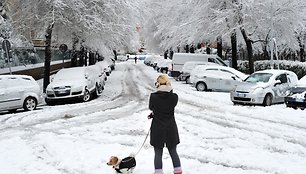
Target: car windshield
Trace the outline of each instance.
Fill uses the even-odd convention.
[[[260,82],[264,82],[264,83],[268,82],[270,78],[273,74],[269,73],[255,73],[249,76],[249,77],[245,79],[246,82],[255,83]]]

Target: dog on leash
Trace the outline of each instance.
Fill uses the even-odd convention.
[[[128,174],[132,174],[134,169],[136,165],[136,161],[134,156],[133,155],[129,155],[131,156],[121,159],[116,156],[111,156],[108,162],[107,161],[107,165],[111,166],[115,169],[117,173]]]

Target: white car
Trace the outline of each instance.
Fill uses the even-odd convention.
[[[286,70],[264,70],[262,71],[258,71],[252,74],[241,84],[237,86],[235,90],[231,92],[231,101],[235,104],[261,104],[265,106],[269,106],[275,103],[284,103],[284,99],[288,94],[288,90],[292,87],[296,85],[298,81],[297,75],[293,72]]]
[[[191,73],[190,81],[195,88],[199,91],[205,91],[209,90],[220,91],[230,91],[234,90],[236,86],[242,82],[247,76],[247,75],[233,68],[224,66],[216,65],[197,65],[193,71]]]
[[[99,96],[99,78],[97,73],[92,68],[84,67],[74,67],[72,68],[66,68],[62,69],[56,73],[51,83],[47,86],[46,91],[46,96],[45,100],[48,105],[52,105],[69,99],[78,99],[84,102],[88,101],[94,96]]]
[[[99,61],[101,62],[97,62],[95,65],[99,66],[102,70],[103,69],[107,76],[109,76],[110,75],[112,70],[111,69],[109,62],[105,61]]]
[[[105,83],[105,82],[107,79],[106,73],[104,71],[100,66],[94,65],[89,66],[85,67],[90,70],[93,73],[97,74],[98,78],[98,93],[97,93],[98,95],[102,93],[104,89]]]
[[[27,111],[30,111],[36,109],[37,105],[42,101],[41,89],[37,82],[33,79],[33,77],[25,75],[0,75],[0,110],[7,110],[11,112],[13,112],[20,108],[22,108]]]
[[[161,59],[162,61],[161,60],[158,64],[157,62],[156,69],[157,71],[162,73],[167,74],[169,69],[170,66],[171,68],[172,60],[168,59]]]

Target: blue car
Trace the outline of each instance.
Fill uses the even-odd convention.
[[[303,110],[306,108],[306,87],[292,87],[290,90],[290,94],[286,97],[284,98],[286,106],[289,107],[293,107],[291,108],[297,109],[299,108]]]

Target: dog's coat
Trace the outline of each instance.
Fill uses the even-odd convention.
[[[111,165],[115,169],[117,173],[131,173],[134,168],[135,168],[136,164],[136,162],[135,157],[132,156],[124,158],[125,159],[120,160],[118,157],[112,156],[110,160],[107,164],[107,165]]]

